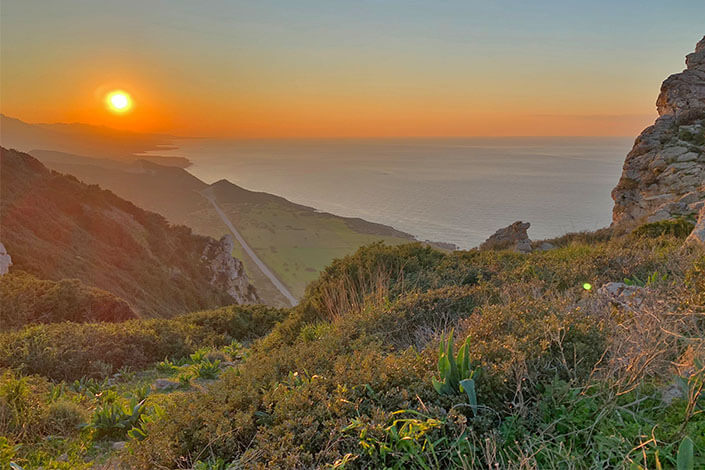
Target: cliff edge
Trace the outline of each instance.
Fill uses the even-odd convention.
[[[672,75],[663,82],[656,104],[659,116],[653,125],[645,129],[637,139],[624,164],[622,176],[612,193],[615,203],[613,211],[613,225],[629,229],[644,222],[655,222],[682,217],[695,220],[705,203],[705,36],[697,44],[694,52],[686,56],[686,69],[680,73]]]

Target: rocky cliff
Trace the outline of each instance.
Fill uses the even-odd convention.
[[[663,82],[656,104],[659,116],[653,125],[644,130],[636,140],[633,148],[626,157],[621,178],[612,193],[615,204],[613,211],[613,226],[628,228],[644,222],[654,222],[681,217],[696,220],[705,200],[705,36],[696,46],[695,51],[686,57],[686,69],[682,72],[671,76]]]
[[[204,249],[202,259],[207,265],[211,274],[210,284],[226,292],[240,304],[253,303],[259,302],[260,300],[253,286],[249,284],[243,263],[238,259],[234,258],[231,253],[236,245],[231,235],[225,235],[218,241],[211,239]]]

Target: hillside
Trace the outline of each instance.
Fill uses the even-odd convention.
[[[125,329],[106,324],[42,325],[0,336],[0,364],[67,383],[59,398],[52,398],[45,377],[23,378],[7,373],[0,381],[0,409],[8,391],[24,386],[27,395],[13,406],[33,406],[36,411],[1,427],[12,443],[26,443],[8,457],[21,464],[48,465],[65,452],[74,469],[103,463],[131,468],[392,468],[396,469],[487,468],[674,468],[683,442],[692,442],[694,462],[705,462],[705,420],[703,390],[705,343],[702,319],[705,296],[705,251],[697,246],[683,247],[683,235],[659,234],[649,227],[630,235],[614,236],[609,230],[551,240],[555,249],[527,254],[492,250],[446,253],[416,244],[393,247],[374,245],[333,263],[308,290],[299,306],[276,314],[246,309],[183,316],[169,322],[128,323]],[[257,324],[273,330],[263,338],[244,345],[229,342]],[[453,329],[457,362],[468,366],[450,373],[443,341]],[[187,325],[197,325],[192,343],[184,342]],[[46,436],[61,433],[46,453]],[[64,423],[87,424],[81,433]],[[63,414],[66,401],[79,403]]]
[[[202,193],[211,187],[216,201],[255,252],[296,297],[301,297],[307,284],[316,279],[320,271],[334,259],[352,253],[361,246],[377,241],[384,241],[391,244],[405,243],[415,240],[412,236],[389,227],[360,219],[340,217],[291,202],[281,197],[266,193],[247,190],[224,180],[209,185],[182,169],[164,166],[144,161],[135,161],[130,164],[51,151],[36,150],[31,153],[51,168],[71,174],[86,182],[96,184],[108,189],[140,206],[164,215],[170,222],[187,225],[196,232],[218,238],[229,231],[227,227]],[[244,261],[248,276],[263,300],[271,305],[288,306],[289,303],[257,267],[250,257],[237,244],[233,255]]]
[[[41,280],[26,273],[13,271],[0,277],[0,331],[15,329],[38,323],[50,323],[67,321],[80,322],[117,322],[135,318],[137,314],[131,309],[127,302],[106,291],[87,286],[78,279],[63,279],[59,281]]]
[[[2,202],[0,215],[1,239],[13,261],[13,270],[23,270],[42,279],[55,280],[77,278],[87,285],[106,290],[126,300],[139,314],[151,316],[171,316],[178,313],[240,302],[250,302],[257,299],[238,261],[221,252],[224,245],[208,237],[194,235],[187,227],[170,225],[162,216],[144,210],[95,185],[87,185],[70,176],[52,172],[31,156],[3,148],[0,152]]]

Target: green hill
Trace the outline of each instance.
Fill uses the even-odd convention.
[[[2,241],[13,260],[13,269],[21,270],[47,280],[78,279],[84,283],[110,292],[128,301],[131,307],[140,314],[150,316],[169,316],[184,312],[230,304],[236,301],[224,286],[213,281],[219,276],[211,264],[211,257],[217,254],[217,242],[211,238],[193,234],[188,227],[170,225],[162,216],[144,210],[95,185],[87,185],[70,176],[52,172],[30,155],[2,148],[0,152],[1,188],[0,223]],[[255,296],[244,286],[238,297],[255,300]]]
[[[195,232],[218,238],[230,231],[202,193],[205,189],[211,188],[218,204],[255,252],[296,297],[302,297],[305,287],[334,259],[352,253],[361,246],[377,241],[384,241],[391,244],[407,243],[414,240],[412,236],[389,227],[355,218],[346,218],[324,213],[271,194],[247,190],[224,180],[208,185],[181,168],[168,167],[145,161],[126,163],[49,151],[35,150],[33,154],[51,168],[74,175],[82,180],[108,189],[140,206],[164,215],[171,222],[190,226]],[[245,263],[248,276],[263,300],[269,304],[282,306],[290,305],[241,248],[237,244],[233,255]]]

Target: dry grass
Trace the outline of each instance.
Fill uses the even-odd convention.
[[[321,299],[323,306],[323,312],[326,320],[334,321],[351,312],[358,312],[371,306],[382,306],[389,297],[390,287],[392,276],[388,269],[382,265],[378,265],[373,268],[359,271],[356,277],[349,274],[343,275],[326,285],[321,291]]]

